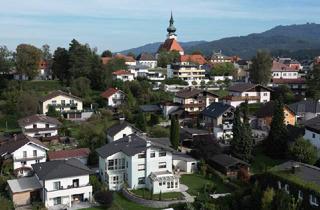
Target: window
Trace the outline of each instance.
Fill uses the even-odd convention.
[[[26,161],[21,161],[21,165],[23,166],[26,165]]]
[[[49,124],[45,124],[45,127],[48,128],[50,127]]]
[[[128,160],[126,163],[126,168],[128,168]]]
[[[315,138],[315,133],[312,133],[312,138]]]
[[[244,95],[247,97],[250,95],[247,93]]]
[[[117,176],[113,176],[113,180],[112,178],[113,182],[113,184],[119,184],[119,177]]]
[[[71,182],[73,183],[73,187],[79,187],[79,179],[75,179]]]
[[[70,104],[73,105],[74,104],[74,100],[70,100]]]
[[[178,188],[178,182],[176,180],[175,184],[175,188]]]
[[[34,129],[37,128],[37,124],[33,124],[33,127]]]
[[[279,191],[281,188],[281,183],[282,182],[278,181],[278,187]]]
[[[298,199],[303,200],[303,193],[300,189],[298,192]]]
[[[35,160],[36,163],[40,163],[40,160]]]
[[[309,203],[313,206],[319,206],[318,201],[316,196],[310,195]]]
[[[155,156],[155,152],[153,150],[150,154],[150,158],[154,158]]]
[[[167,188],[170,188],[170,182],[167,182]]]
[[[57,100],[53,100],[52,103],[52,105],[56,105],[57,102],[55,101]]]
[[[114,170],[114,160],[108,160],[108,170]]]
[[[37,157],[37,150],[33,150],[33,157]]]
[[[54,203],[54,205],[60,205],[61,203],[61,197],[57,197],[53,199]]]
[[[162,182],[159,182],[159,186],[162,186]]]
[[[145,184],[145,178],[144,177],[140,177],[139,179],[138,177],[138,184],[140,185],[141,184]]]
[[[263,93],[263,96],[268,96],[268,93]]]
[[[27,156],[27,151],[23,151],[23,157],[26,158]]]
[[[145,170],[145,164],[138,164],[138,171],[142,171]]]
[[[159,153],[159,157],[161,157],[166,156],[166,152],[164,151],[160,151]]]
[[[65,105],[65,100],[61,100],[61,105]]]
[[[56,181],[58,182],[53,182],[53,189],[55,190],[59,190],[61,188],[61,184],[60,181]]]
[[[166,168],[166,162],[159,162],[159,169],[164,168]]]
[[[147,157],[145,155],[145,154],[146,153],[139,153],[138,156],[139,159]]]

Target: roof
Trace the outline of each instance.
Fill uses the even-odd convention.
[[[295,167],[296,169],[294,173],[294,175],[307,182],[312,182],[318,185],[320,185],[320,168],[319,168],[315,166],[290,160],[286,162],[276,166],[272,168],[272,171],[292,171],[292,168]]]
[[[289,105],[289,106],[294,112],[299,114],[300,113],[304,113],[308,112],[313,113],[320,113],[320,101],[318,100],[310,99],[306,99]]]
[[[41,180],[47,180],[59,178],[63,178],[77,176],[87,175],[92,174],[92,171],[87,167],[80,161],[80,160],[72,158],[74,159],[62,160],[55,160],[47,162],[32,164],[32,167],[35,173],[39,178]]]
[[[147,139],[143,137],[136,134],[133,134],[126,136],[116,141],[107,144],[95,150],[101,158],[106,158],[116,153],[121,152],[129,156],[133,156],[146,150],[148,146],[147,145]],[[149,141],[151,147],[151,145],[157,147],[168,150],[173,151],[172,149],[168,147],[163,144],[161,144],[154,142]]]
[[[141,53],[141,54],[137,56],[137,60],[142,61],[157,61],[157,60],[152,54],[148,53]]]
[[[108,89],[99,95],[102,97],[107,99],[111,96],[120,91],[120,92],[124,93],[122,91],[114,88],[110,88]]]
[[[313,118],[309,120],[308,120],[304,123],[306,128],[307,129],[317,133],[320,133],[320,116],[318,116]]]
[[[288,79],[278,78],[273,78],[272,81],[273,84],[305,84],[306,82],[305,78]]]
[[[157,112],[161,111],[161,109],[159,105],[140,105],[139,108],[142,112]]]
[[[115,71],[111,74],[116,75],[134,75],[128,71],[124,70],[118,70],[116,71]]]
[[[189,155],[184,153],[179,152],[175,152],[172,156],[172,159],[175,160],[182,160],[188,162],[193,162],[198,161]]]
[[[197,89],[190,87],[191,88],[186,88],[176,93],[175,96],[181,98],[189,98],[196,97],[200,94],[203,93],[201,94],[206,94],[211,95],[216,97],[220,97],[219,96],[213,93],[203,90]]]
[[[180,44],[176,41],[177,40],[173,38],[171,39],[166,39],[164,43],[160,45],[159,50],[159,51],[163,50],[168,51],[175,51],[182,52],[184,51]]]
[[[273,61],[272,67],[271,71],[274,72],[298,72],[299,70],[295,68],[293,68],[289,66],[279,62],[275,61]]]
[[[240,164],[249,165],[249,164],[237,158],[230,156],[232,155],[222,154],[217,154],[219,155],[214,155],[210,160],[218,165],[222,166],[226,168],[234,166],[238,164]]]
[[[78,97],[71,94],[72,93],[67,93],[60,90],[55,90],[57,91],[53,91],[48,94],[40,99],[40,102],[43,102],[56,97],[61,95],[72,98],[82,101],[82,99]]]
[[[125,62],[135,62],[136,61],[132,56],[128,56],[121,54],[117,54],[113,57],[117,58],[121,58],[125,60]]]
[[[198,64],[203,65],[208,62],[206,60],[202,55],[196,54],[194,55],[181,55],[179,59],[180,62],[190,62]]]
[[[181,127],[181,133],[185,133],[193,135],[206,135],[210,133],[208,130],[197,129],[195,128]]]
[[[268,117],[272,117],[274,113],[274,107],[275,103],[274,101],[270,101],[266,103],[261,106],[258,110],[256,114],[257,117],[260,118]],[[295,113],[289,106],[285,105],[284,106],[285,110],[286,109],[295,115]]]
[[[24,177],[17,179],[15,179],[7,180],[7,182],[12,192],[12,193],[16,193],[32,191],[39,189],[43,188],[42,187],[38,179],[34,176],[30,177]]]
[[[201,112],[204,116],[207,116],[213,118],[217,118],[224,114],[227,111],[233,108],[231,105],[225,103],[219,102],[213,102]]]
[[[59,125],[63,124],[60,121],[55,118],[44,115],[36,114],[18,120],[19,125],[22,127],[35,123],[41,122],[43,123],[47,123],[52,124]]]
[[[273,91],[271,89],[263,86],[259,84],[243,83],[238,83],[240,84],[236,84],[228,88],[229,91],[234,92],[245,92],[258,87],[262,88],[269,91]]]
[[[227,60],[232,60],[232,57],[228,56],[225,55],[220,52],[216,52],[212,54],[214,55],[211,56],[211,60],[222,60],[220,59]]]
[[[29,143],[31,143],[43,148],[46,150],[48,150],[48,148],[40,141],[39,140],[23,134],[18,134],[20,135],[17,135],[10,140],[0,146],[0,155],[10,154],[12,153],[23,146]]]
[[[48,154],[48,159],[50,160],[54,160],[76,158],[88,157],[90,153],[90,149],[88,148],[79,148],[77,149],[67,150],[53,151],[49,151]]]
[[[136,128],[131,124],[125,121],[123,122],[121,122],[112,126],[106,130],[107,134],[108,135],[112,137],[116,135],[118,133],[124,129],[129,126],[130,127],[137,131],[139,130]]]

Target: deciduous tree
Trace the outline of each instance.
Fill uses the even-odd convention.
[[[270,81],[271,77],[272,59],[269,53],[265,51],[258,51],[256,56],[252,59],[252,64],[249,71],[250,75],[250,80],[254,83],[258,84],[267,85]]]
[[[307,139],[306,141],[303,137],[300,137],[289,147],[289,151],[292,158],[297,161],[313,165],[317,160],[317,151],[316,147],[311,144]]]
[[[39,66],[42,54],[41,50],[31,45],[25,44],[21,44],[17,46],[16,53],[16,69],[18,73],[22,76],[22,75],[26,75],[29,79],[33,79],[38,73]]]

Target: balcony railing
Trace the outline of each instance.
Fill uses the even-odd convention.
[[[87,185],[76,186],[72,185],[65,186],[64,188],[64,186],[60,186],[60,188],[58,189],[50,190],[44,189],[48,192],[52,192],[64,190],[75,189],[83,188],[86,187],[91,186],[90,183],[85,184]]]
[[[35,160],[39,160],[45,158],[45,156],[43,155],[39,156],[35,156],[21,157],[15,157],[14,160],[17,161],[24,161]]]
[[[67,104],[51,104],[49,105],[57,108],[76,108],[77,107],[77,103],[71,103]]]

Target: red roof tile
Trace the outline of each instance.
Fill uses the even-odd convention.
[[[118,54],[113,57],[117,58],[121,58],[125,60],[125,62],[135,62],[136,61],[133,57],[124,55],[122,54]]]
[[[90,151],[90,149],[88,148],[78,148],[80,149],[66,150],[54,151],[50,151],[48,152],[48,156],[49,160],[70,159],[69,158],[87,157],[89,155]]]
[[[189,62],[196,63],[202,65],[203,65],[208,62],[206,60],[202,55],[195,54],[197,55],[181,55],[180,58],[180,62]]]
[[[168,39],[160,46],[159,51],[161,50],[170,51],[175,51],[182,52],[184,51],[180,44],[174,39]]]
[[[305,84],[306,82],[304,78],[290,79],[280,79],[274,78],[273,80],[272,78],[272,83],[275,84]]]
[[[133,74],[125,70],[118,70],[112,73],[114,75],[131,75]]]
[[[114,88],[110,88],[108,89],[102,93],[101,92],[101,97],[108,99],[108,98],[119,91],[120,90],[118,90]]]
[[[298,72],[299,70],[288,66],[279,62],[275,61],[273,61],[273,63],[271,71],[274,72]]]

